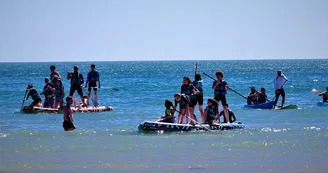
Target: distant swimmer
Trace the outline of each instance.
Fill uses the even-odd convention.
[[[319,93],[318,97],[319,96],[322,96],[323,102],[326,102],[327,104],[328,100],[328,86],[326,89],[326,92]]]
[[[83,105],[87,105],[84,100],[83,97],[82,86],[84,82],[83,75],[77,71],[79,70],[78,66],[74,66],[74,72],[72,73],[68,72],[67,75],[67,80],[71,80],[71,83],[69,96],[73,96],[74,92],[77,90],[78,93],[82,101]]]
[[[60,79],[61,78],[60,74],[56,71],[56,66],[55,65],[51,65],[50,68],[51,73],[50,76],[50,82],[55,83],[56,83],[56,79]]]
[[[165,114],[162,118],[161,116],[161,119],[157,120],[157,122],[164,122],[171,123],[175,123],[174,111],[174,107],[172,102],[169,100],[165,100]]]
[[[261,104],[267,102],[265,101],[269,101],[266,93],[266,89],[265,88],[261,88],[261,92],[259,93],[258,94],[258,103],[260,103]]]
[[[282,104],[281,106],[282,108],[285,102],[285,93],[284,88],[283,88],[285,83],[288,81],[287,77],[283,74],[281,70],[278,70],[277,72],[277,76],[275,78],[273,82],[274,83],[275,93],[274,107],[276,107],[277,102],[278,102],[280,94],[282,97]]]
[[[96,71],[95,70],[95,64],[91,64],[91,70],[88,74],[85,86],[86,89],[88,86],[88,98],[86,103],[89,105],[89,102],[91,94],[91,90],[93,89],[94,93],[94,101],[95,107],[98,107],[98,101],[97,88],[100,88],[100,77],[98,72]],[[98,81],[98,86],[97,84]]]
[[[49,78],[45,78],[45,85],[43,89],[43,92],[40,94],[45,96],[45,98],[43,106],[46,108],[53,108],[55,99],[55,88],[54,84],[50,83]]]
[[[196,96],[199,91],[193,85],[191,79],[187,76],[186,75],[183,79],[183,83],[181,87],[181,94],[184,94],[188,96],[190,100],[190,105],[189,103],[187,108],[186,115],[188,117],[189,117],[194,120],[197,121],[197,119],[195,115],[194,114],[194,108],[197,103]],[[187,117],[186,123],[188,124],[189,120]]]
[[[180,108],[178,118],[178,124],[182,124],[183,122],[184,115],[185,117],[188,111],[188,108],[190,103],[190,99],[188,95],[182,94],[177,93],[177,94],[174,95],[175,103],[174,107],[176,108],[179,103]]]
[[[257,104],[258,100],[258,93],[255,88],[256,87],[252,86],[250,88],[251,90],[248,94],[247,100],[247,104],[249,105],[253,104]]]
[[[195,79],[192,84],[193,84],[193,85],[199,92],[196,93],[196,98],[195,107],[198,102],[199,113],[200,112],[202,120],[202,123],[205,123],[205,120],[203,108],[203,82],[202,78],[200,74],[199,75],[197,69],[197,65],[196,63],[195,78]]]
[[[221,102],[222,105],[225,113],[226,119],[228,119],[229,114],[227,106],[227,102],[226,97],[227,90],[229,90],[230,89],[226,81],[223,80],[224,74],[222,71],[217,71],[216,74],[217,80],[213,82],[212,88],[214,91],[214,99],[218,102],[222,101]],[[229,121],[228,123],[230,123]]]
[[[67,96],[69,97],[66,97],[66,104],[67,102],[66,106],[63,107],[63,115],[64,113],[63,119],[64,119],[63,123],[63,127],[65,131],[72,131],[76,128],[75,127],[73,123],[73,112],[71,108],[71,104],[73,103],[73,100],[71,96]]]
[[[229,113],[229,122],[231,122],[232,123],[237,121],[237,120],[233,112],[229,109],[228,108]],[[226,123],[228,122],[225,116],[223,116],[224,115],[224,111],[221,111],[220,114],[220,118],[222,115],[223,117],[224,119],[223,122]],[[226,106],[228,107],[228,105]]]
[[[55,103],[54,108],[62,108],[63,106],[63,101],[65,100],[63,100],[65,95],[64,91],[64,87],[60,78],[56,78],[55,81],[56,81],[55,84]]]
[[[204,111],[205,121],[205,123],[210,124],[210,125],[215,124],[216,120],[219,120],[218,111],[218,103],[215,99],[211,98],[210,97],[207,101],[207,106]]]
[[[28,93],[27,97],[23,99],[25,100],[24,101],[28,100],[29,96],[30,98],[30,95],[33,101],[28,107],[31,109],[35,106],[40,107],[42,107],[42,101],[36,89],[32,87],[34,86],[31,84],[29,84],[27,89]]]

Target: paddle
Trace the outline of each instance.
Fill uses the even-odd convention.
[[[22,104],[21,109],[22,110],[24,105],[26,96],[28,91],[27,88],[28,90],[28,86],[25,91],[25,92]]]
[[[180,111],[176,110],[174,111],[179,112],[177,113],[181,114],[193,122],[199,125],[204,129],[207,131],[212,131],[210,129],[204,126],[200,123],[193,119],[181,113]]]
[[[230,90],[240,96],[247,100],[248,100],[250,99],[246,97],[233,89],[229,87]],[[212,79],[215,81],[218,81],[216,79],[207,74],[203,72],[203,74]]]

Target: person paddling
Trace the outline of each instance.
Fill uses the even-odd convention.
[[[74,66],[74,72],[72,73],[68,72],[67,75],[67,80],[71,80],[70,94],[68,95],[72,97],[75,91],[77,90],[78,93],[82,101],[83,105],[87,105],[84,100],[83,97],[82,86],[84,82],[83,75],[78,72],[79,69],[78,66]]]
[[[64,116],[63,117],[63,127],[65,131],[71,131],[75,130],[75,127],[73,123],[73,112],[71,108],[71,104],[73,103],[73,100],[71,96],[67,96],[69,97],[66,97],[66,103],[67,103],[65,107],[64,105],[63,112]]]
[[[95,64],[91,64],[91,70],[88,74],[87,79],[85,86],[86,89],[88,86],[88,96],[87,103],[89,106],[89,102],[91,94],[91,90],[93,89],[94,93],[94,101],[95,107],[98,107],[98,101],[97,88],[100,88],[100,79],[99,74],[96,70],[95,72]],[[98,81],[98,85],[97,87],[97,83]]]
[[[175,103],[174,107],[176,108],[179,103],[180,108],[178,118],[178,124],[182,124],[183,122],[184,115],[185,117],[188,111],[188,108],[190,103],[190,99],[188,95],[182,94],[177,93],[177,94],[174,95]]]
[[[165,108],[166,108],[165,112],[165,116],[161,117],[158,121],[157,119],[157,122],[164,122],[171,123],[175,123],[174,110],[175,109],[172,102],[169,100],[165,100]]]
[[[233,112],[229,109],[228,110],[229,112],[229,122],[233,123],[234,122],[237,120]],[[220,113],[220,117],[223,116],[224,120],[223,119],[223,123],[227,123],[228,122],[225,116],[222,115],[224,115],[224,111],[221,111]],[[229,108],[229,106],[227,103],[227,107]]]
[[[326,92],[319,93],[318,96],[322,96],[323,102],[324,102],[328,103],[328,86],[326,89]]]
[[[226,97],[227,90],[229,90],[229,87],[226,81],[223,80],[224,74],[222,71],[217,71],[216,74],[217,80],[213,82],[212,88],[214,91],[214,99],[218,102],[222,101],[221,102],[222,105],[224,110],[226,119],[228,119],[229,114],[227,106],[227,102]],[[230,123],[229,121],[226,123]]]
[[[273,82],[274,82],[275,94],[274,106],[275,108],[277,103],[279,99],[280,94],[282,97],[282,102],[281,106],[282,108],[285,102],[285,92],[283,87],[286,82],[288,81],[287,77],[283,74],[281,70],[278,70],[277,72],[277,76],[275,78]]]
[[[196,93],[196,98],[195,107],[198,102],[199,113],[200,112],[202,120],[202,123],[205,123],[205,118],[203,108],[203,82],[202,78],[200,74],[199,75],[197,69],[197,65],[196,63],[195,78],[195,79],[192,84],[193,84],[193,85],[199,92]]]
[[[28,93],[26,98],[24,98],[24,101],[28,100],[29,96],[30,98],[30,95],[33,101],[28,107],[29,109],[33,109],[34,106],[41,107],[42,107],[42,101],[36,89],[32,87],[34,86],[31,84],[29,84],[27,89]]]
[[[256,87],[252,86],[250,88],[251,90],[248,94],[247,104],[249,105],[256,104],[257,104],[258,100],[258,93],[255,88]]]
[[[205,121],[205,123],[210,124],[210,125],[215,124],[216,120],[216,119],[220,120],[218,114],[218,103],[215,99],[211,98],[210,97],[207,101],[207,106],[204,111]]]

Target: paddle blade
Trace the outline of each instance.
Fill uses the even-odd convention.
[[[312,92],[317,93],[321,92],[320,91],[316,89],[312,89]]]

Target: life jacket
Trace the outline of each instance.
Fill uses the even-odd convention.
[[[214,105],[210,106],[209,106],[205,109],[207,109],[207,116],[214,117],[216,116],[216,106]]]
[[[165,117],[168,117],[172,116],[173,111],[171,110],[173,109],[166,109],[165,113]]]
[[[224,84],[225,83],[223,79],[220,84],[216,86],[216,88],[214,90],[214,94],[217,95],[225,96],[227,92]]]
[[[82,83],[82,78],[83,80],[82,74],[78,73],[71,73],[71,85],[81,85]]]
[[[90,71],[88,74],[88,81],[91,82],[97,82],[99,79],[99,73],[96,71]]]
[[[199,90],[200,94],[203,94],[203,87],[202,89],[203,85],[202,87],[202,82],[200,81],[193,81],[193,85]]]
[[[182,85],[181,92],[181,94],[184,94],[190,96],[192,95],[192,91],[193,89],[192,85],[188,85],[190,84],[186,85]]]

